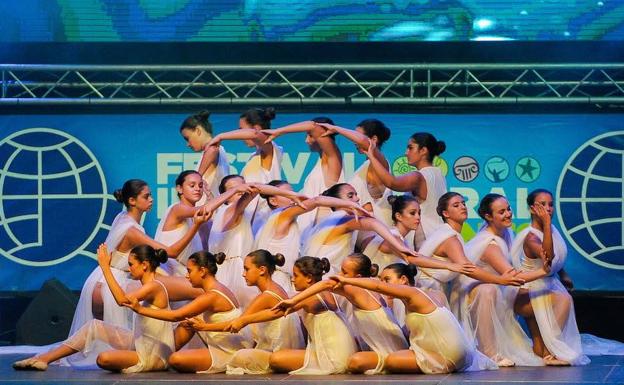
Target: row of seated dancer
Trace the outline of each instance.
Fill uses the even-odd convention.
[[[193,151],[204,151],[197,171],[183,171],[175,181],[180,201],[168,208],[153,238],[145,234],[139,220],[153,205],[150,189],[144,181],[132,178],[114,195],[126,208],[115,219],[104,245],[98,251],[99,265],[85,281],[68,340],[50,351],[14,363],[14,368],[45,370],[49,363],[60,359],[76,367],[99,366],[106,369],[126,372],[161,370],[170,366],[182,372],[266,373],[272,371],[305,374],[409,372],[436,373],[492,369],[502,366],[581,365],[590,362],[582,351],[572,300],[556,274],[562,270],[568,249],[552,223],[553,194],[538,189],[528,196],[532,222],[513,240],[510,204],[502,195],[487,194],[478,207],[485,226],[466,245],[460,233],[468,214],[462,195],[447,191],[443,175],[431,162],[446,146],[428,133],[413,134],[407,142],[406,158],[417,170],[401,176],[392,176],[380,148],[391,133],[379,120],[365,120],[354,130],[344,129],[323,118],[270,130],[275,111],[254,109],[241,114],[239,129],[213,136],[206,112],[188,117],[179,130]],[[272,140],[288,132],[307,132],[306,143],[321,156],[298,193],[287,182],[280,180],[281,149]],[[341,157],[333,136],[340,134],[351,140],[368,159],[348,183],[344,182]],[[257,150],[239,175],[227,175],[228,164],[221,140],[242,139]],[[519,324],[519,317],[525,321],[530,338]]]

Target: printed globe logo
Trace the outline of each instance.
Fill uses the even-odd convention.
[[[623,222],[624,202],[624,131],[615,131],[596,136],[588,141],[573,153],[564,166],[557,185],[557,210],[559,221],[568,240],[579,253],[597,265],[612,269],[624,269],[624,226]]]
[[[105,178],[99,164],[91,151],[77,139],[61,131],[48,128],[29,128],[12,134],[0,141],[0,255],[20,264],[30,266],[50,266],[66,261],[79,254],[94,257],[92,253],[85,250],[96,236],[105,216],[108,198]]]

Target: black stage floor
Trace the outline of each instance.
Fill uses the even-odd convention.
[[[46,372],[16,372],[11,367],[11,363],[25,355],[0,355],[0,384],[78,384],[99,385],[120,384],[124,385],[137,384],[171,385],[180,384],[223,384],[232,385],[243,384],[248,385],[261,383],[266,385],[287,382],[293,384],[321,384],[325,385],[340,384],[390,384],[394,385],[411,384],[442,384],[446,385],[459,384],[544,384],[552,385],[565,384],[624,384],[624,356],[594,356],[588,366],[556,368],[552,367],[538,368],[520,367],[462,374],[438,375],[386,375],[374,376],[352,375],[314,376],[271,375],[251,376],[181,374],[170,372],[139,373],[127,375],[110,373],[98,370],[80,371],[52,365]]]

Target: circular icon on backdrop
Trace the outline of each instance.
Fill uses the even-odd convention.
[[[536,159],[528,156],[522,158],[516,163],[515,170],[517,176],[522,182],[529,183],[534,182],[540,175],[541,171],[541,167],[539,163]]]
[[[469,182],[473,180],[478,176],[479,172],[479,165],[477,161],[473,158],[469,156],[462,156],[456,160],[453,166],[453,171],[456,178],[460,181],[465,182]]]
[[[487,179],[495,183],[502,182],[508,178],[510,169],[507,160],[500,156],[493,156],[486,161],[484,168],[484,173]]]
[[[608,269],[624,270],[624,238],[622,234],[622,211],[624,207],[624,181],[621,170],[624,166],[624,131],[616,131],[602,134],[588,140],[573,153],[563,167],[557,184],[556,211],[562,232],[577,252],[593,263]]]
[[[408,164],[406,156],[402,156],[396,159],[395,159],[392,165],[392,171],[393,175],[398,176],[406,174],[413,171],[417,170],[417,168]],[[433,161],[433,165],[439,168],[445,177],[448,173],[448,164],[443,158],[436,156]]]

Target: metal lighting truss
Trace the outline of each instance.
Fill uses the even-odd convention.
[[[219,106],[249,104],[302,106],[309,105],[350,106],[395,105],[399,106],[434,105],[472,105],[556,103],[561,104],[624,104],[624,63],[507,64],[325,64],[303,65],[297,64],[275,65],[28,65],[0,64],[1,92],[0,105],[185,105],[194,104]]]

